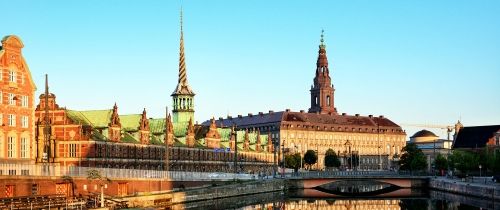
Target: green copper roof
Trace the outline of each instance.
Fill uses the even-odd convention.
[[[101,128],[108,127],[112,113],[112,110],[102,110],[86,111],[82,111],[66,110],[67,116],[74,121],[78,123],[80,123],[84,125],[90,125],[96,128]]]
[[[161,134],[165,132],[165,118],[161,118],[159,119],[149,119],[150,132],[154,134]]]
[[[219,133],[221,137],[221,142],[228,142],[230,141],[231,129],[229,128],[217,128],[217,130]]]
[[[188,123],[173,123],[173,126],[174,136],[179,137],[185,136],[187,131]]]
[[[133,114],[129,115],[119,115],[121,126],[122,129],[126,131],[137,131],[140,124],[141,116],[142,118],[141,114]]]
[[[151,135],[150,138],[150,144],[157,145],[165,145],[163,144],[163,140],[162,136],[157,136]]]
[[[127,132],[123,132],[123,137],[121,138],[121,142],[128,143],[139,143],[139,140],[135,138],[132,134],[130,134]]]

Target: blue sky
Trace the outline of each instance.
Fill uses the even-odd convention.
[[[21,37],[25,45],[23,52],[38,87],[37,95],[43,91],[43,74],[49,74],[51,92],[56,94],[59,105],[78,110],[108,109],[117,101],[121,114],[139,113],[146,107],[149,117],[164,117],[164,106],[171,106],[171,94],[177,83],[179,39],[179,8],[184,7],[185,48],[189,83],[197,94],[195,100],[196,120],[201,122],[211,117],[283,110],[287,108],[298,111],[309,107],[309,91],[314,74],[321,28],[325,30],[325,39],[333,83],[336,89],[334,102],[340,113],[385,115],[397,123],[409,123],[450,125],[461,119],[464,125],[500,124],[500,1],[285,1],[131,1],[108,0],[80,1],[2,1],[2,23],[0,29],[0,36],[15,34]],[[420,128],[404,127],[410,136]],[[445,132],[436,131],[443,137]]]

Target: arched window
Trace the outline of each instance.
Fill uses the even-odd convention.
[[[318,98],[319,97],[315,96],[315,105],[318,105]]]
[[[326,96],[327,106],[330,106],[330,96],[328,95]]]

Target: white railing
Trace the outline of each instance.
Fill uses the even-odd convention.
[[[177,171],[144,170],[136,169],[104,168],[83,167],[50,165],[46,164],[33,165],[17,164],[10,164],[2,163],[0,166],[0,177],[11,176],[53,176],[60,177],[64,176],[75,177],[82,177],[86,178],[88,171],[93,170],[99,171],[101,176],[113,179],[167,179],[177,181],[192,181],[215,180],[220,180],[239,179],[246,180],[255,178],[255,176],[248,174],[220,173],[222,172],[199,172]]]

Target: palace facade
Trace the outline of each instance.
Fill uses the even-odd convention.
[[[334,104],[334,87],[331,82],[330,71],[324,41],[322,33],[319,48],[314,80],[310,90],[311,100],[311,105],[308,112],[303,111],[295,112],[289,110],[278,112],[270,111],[266,113],[260,112],[256,115],[250,114],[246,116],[239,115],[235,117],[229,116],[225,119],[221,118],[215,124],[220,127],[229,127],[234,125],[239,129],[245,130],[250,129],[269,134],[274,141],[278,142],[283,152],[298,152],[303,155],[307,150],[315,150],[318,155],[318,164],[312,168],[323,169],[325,152],[329,149],[333,149],[340,157],[343,168],[374,169],[390,169],[392,161],[396,161],[402,149],[406,144],[406,134],[399,125],[382,115],[377,117],[372,115],[362,116],[358,114],[350,115],[345,113],[339,114]],[[210,124],[207,120],[204,125]]]
[[[24,45],[19,37],[12,35],[4,37],[1,41],[0,52],[0,163],[28,163],[32,162],[33,154],[31,149],[34,144],[34,94],[36,87],[33,82],[29,68],[22,54],[22,49]]]

